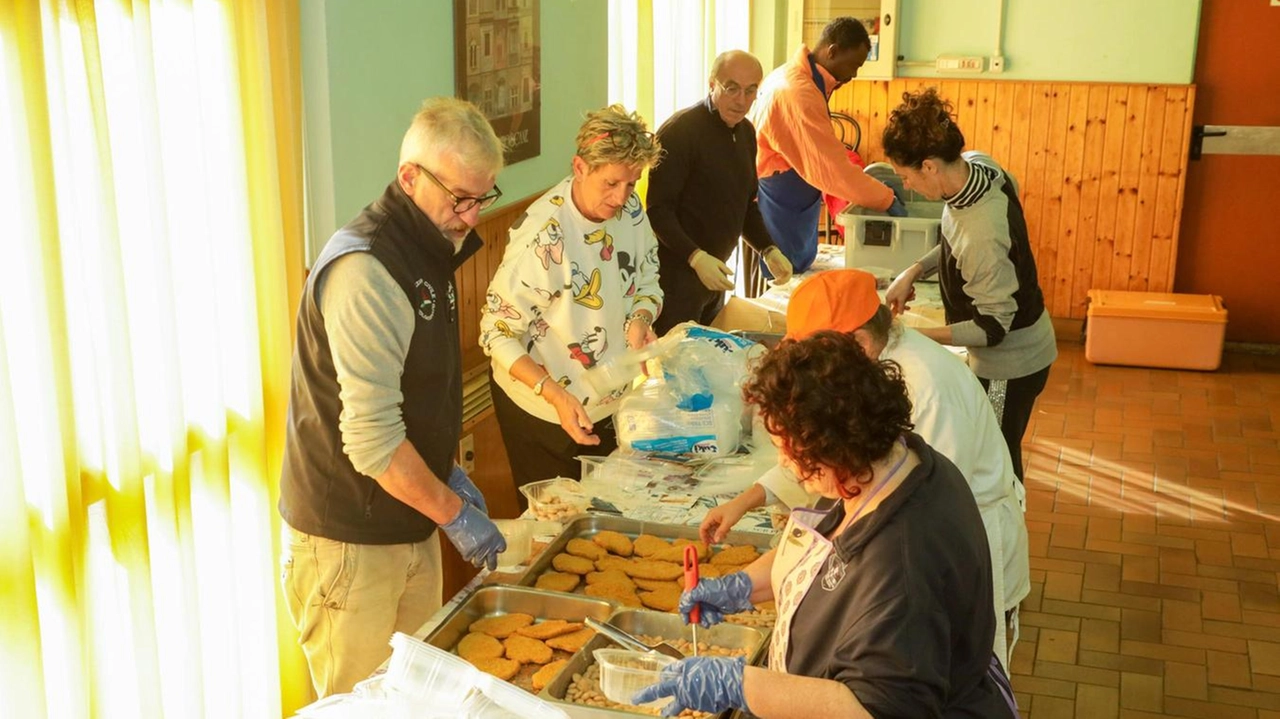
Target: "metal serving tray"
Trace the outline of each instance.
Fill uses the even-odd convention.
[[[539,620],[552,619],[580,622],[587,616],[605,622],[615,610],[612,604],[604,600],[519,586],[492,585],[479,587],[453,611],[423,640],[428,644],[451,652],[466,634],[470,625],[477,620],[491,616],[512,613],[526,613]],[[510,682],[526,690],[531,690],[530,677],[537,667],[529,664]],[[554,659],[569,658],[569,653],[557,650]]]
[[[680,538],[699,540],[698,526],[649,522],[621,517],[598,515],[582,515],[568,522],[561,533],[547,546],[518,581],[518,585],[533,586],[540,575],[551,569],[552,558],[564,551],[569,541],[575,538],[589,539],[600,531],[611,530],[635,538],[642,534],[647,534],[668,540]],[[773,535],[755,532],[729,531],[723,544],[755,546],[762,554],[769,550]]]
[[[606,637],[598,634],[570,659],[568,665],[538,694],[541,698],[559,703],[572,716],[587,719],[615,719],[638,716],[636,712],[596,707],[568,702],[564,698],[575,673],[583,673],[594,663],[593,650],[614,646]],[[679,615],[652,611],[627,609],[616,612],[609,620],[612,624],[634,635],[658,636],[667,639],[692,640],[692,629],[684,623]],[[760,660],[767,645],[768,633],[756,628],[723,623],[707,629],[699,629],[699,641],[728,649],[747,649],[747,663],[754,665]],[[731,710],[715,716],[725,718],[734,715]]]

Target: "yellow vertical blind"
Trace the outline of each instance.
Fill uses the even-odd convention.
[[[287,397],[291,320],[302,277],[300,113],[297,4],[252,0],[10,0],[0,4],[0,216],[7,218],[0,242],[0,607],[0,692],[7,717],[274,717],[303,701],[292,688],[301,669],[276,589],[277,515],[274,508]]]

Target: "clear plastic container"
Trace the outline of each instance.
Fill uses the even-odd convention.
[[[518,717],[522,719],[569,719],[567,714],[561,709],[514,685],[487,674],[482,674],[480,678],[480,688],[484,701],[476,701],[468,715],[477,719],[506,719],[506,717]]]
[[[459,657],[397,631],[389,642],[393,649],[383,686],[410,697],[430,699],[432,706],[444,712],[455,712],[461,708],[480,680],[481,673],[469,663]]]
[[[846,228],[845,267],[852,268],[873,267],[897,275],[938,244],[943,205],[942,201],[907,201],[906,205],[907,217],[895,217],[852,204],[836,216],[836,223]]]
[[[631,699],[640,690],[658,682],[662,669],[676,662],[674,658],[652,652],[640,652],[612,648],[594,650],[593,655],[600,668],[600,683],[602,692],[610,701],[633,706]],[[640,706],[661,708],[671,701],[671,697],[666,697]]]
[[[520,569],[522,564],[531,555],[533,537],[537,522],[521,519],[497,519],[493,522],[498,528],[507,543],[507,549],[497,556],[497,571],[512,571]]]
[[[540,520],[562,521],[585,511],[590,505],[590,498],[577,481],[561,477],[549,479],[520,486],[520,492],[524,494],[535,517]]]

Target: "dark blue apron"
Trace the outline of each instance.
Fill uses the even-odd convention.
[[[812,265],[817,255],[818,225],[822,202],[822,193],[802,179],[794,168],[759,180],[758,203],[765,225],[775,243],[792,264],[794,273],[806,272]],[[825,82],[810,56],[811,73],[818,90],[825,96]],[[761,270],[765,278],[773,278],[762,261]]]

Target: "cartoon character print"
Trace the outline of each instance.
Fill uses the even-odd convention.
[[[619,274],[624,288],[624,297],[630,298],[633,297],[637,289],[636,280],[636,269],[630,253],[620,250],[618,253]]]
[[[544,319],[540,317],[530,324],[529,329],[530,337],[526,347],[526,352],[531,352],[535,343],[545,337],[549,330],[549,323]]]
[[[597,326],[591,330],[584,333],[579,342],[571,343],[567,346],[571,358],[580,362],[584,368],[589,369],[597,364],[597,358],[607,350],[608,346],[606,330],[602,327]]]
[[[539,287],[532,286],[522,280],[521,283],[524,287],[538,295],[542,303],[548,305],[561,296],[561,292],[558,290],[555,292]],[[531,305],[530,309],[531,313],[535,313],[541,314],[541,311]]]
[[[486,306],[484,311],[489,314],[495,315],[507,319],[519,319],[522,315],[512,304],[502,299],[496,292],[489,290],[486,294]]]
[[[633,225],[639,225],[643,220],[643,208],[638,194],[633,192],[628,198],[621,211],[623,215],[631,218]]]
[[[531,352],[536,342],[544,338],[549,333],[549,324],[543,317],[543,312],[541,308],[533,305],[530,309],[530,316],[531,320],[528,326],[527,330],[529,338],[526,347],[526,352]]]
[[[523,286],[537,295],[539,299],[539,304],[529,304],[528,309],[530,320],[527,330],[529,336],[529,340],[526,346],[526,351],[530,351],[536,342],[546,337],[549,331],[549,325],[543,317],[543,307],[548,305],[561,296],[561,291],[552,292],[546,289],[530,285],[526,282],[520,281]]]
[[[551,204],[557,207],[563,206],[565,200],[563,196],[558,195],[554,195],[548,200]]]
[[[643,264],[656,271],[659,266],[658,246],[655,242],[648,250],[643,261]]]
[[[534,254],[541,260],[544,271],[549,269],[551,263],[562,264],[564,252],[564,237],[563,230],[558,222],[552,217],[534,237]]]
[[[590,276],[584,274],[576,263],[572,263],[571,278],[573,289],[573,297],[575,302],[590,309],[597,310],[604,306],[603,300],[599,295],[602,279],[599,268],[592,269]]]
[[[600,228],[583,236],[587,245],[602,244],[600,251],[601,260],[608,261],[612,258],[614,250],[614,237],[603,228]]]
[[[503,320],[498,320],[494,325],[494,329],[502,335],[508,338],[515,338],[516,334],[512,328]],[[486,339],[486,345],[488,340]]]
[[[616,389],[601,399],[597,403],[598,406],[604,406],[617,401],[625,395],[630,386],[630,384],[621,388]]]

